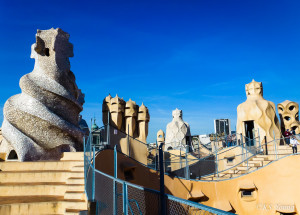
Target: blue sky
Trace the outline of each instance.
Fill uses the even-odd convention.
[[[70,42],[74,44],[74,57],[70,59],[71,69],[75,74],[78,85],[86,95],[83,116],[89,122],[91,117],[96,116],[98,124],[102,125],[101,114],[102,100],[108,93],[136,101],[139,105],[143,102],[149,109],[151,117],[148,141],[154,141],[156,133],[159,129],[165,130],[167,123],[172,120],[171,112],[176,108],[182,109],[184,120],[190,123],[192,134],[200,134],[213,132],[213,119],[218,118],[231,118],[233,129],[236,122],[236,106],[246,100],[244,85],[254,79],[263,82],[265,98],[277,104],[287,99],[299,102],[300,56],[300,19],[299,14],[300,2],[295,0],[285,1],[257,1],[224,0],[204,1],[112,1],[81,1],[77,3],[73,1],[2,1],[0,3],[0,57],[1,73],[0,112],[8,97],[21,92],[18,84],[21,76],[33,70],[34,60],[30,58],[30,47],[35,41],[35,34],[37,29],[61,28],[70,34]],[[0,122],[4,119],[1,114]]]

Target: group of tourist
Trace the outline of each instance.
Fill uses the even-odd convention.
[[[233,146],[237,145],[236,144],[236,136],[235,134],[231,135],[230,134],[228,135],[227,136],[222,143],[223,147],[223,148]]]
[[[295,130],[291,130],[291,132],[288,128],[284,133],[284,136],[286,144],[291,146],[294,154],[297,153],[297,147],[299,144],[300,146],[299,141],[296,137],[296,133]],[[224,139],[222,143],[223,148],[232,146],[236,145],[236,135],[230,135],[230,134],[225,138]]]
[[[288,128],[284,133],[284,136],[286,144],[291,146],[293,150],[294,155],[296,152],[297,154],[297,145],[299,145],[299,143],[295,135],[296,135],[295,130],[291,130],[291,132]]]

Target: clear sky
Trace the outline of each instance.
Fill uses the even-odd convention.
[[[35,41],[35,34],[37,29],[61,28],[70,34],[70,42],[74,44],[74,56],[71,60],[71,69],[75,74],[79,88],[86,94],[83,115],[89,124],[91,117],[96,116],[98,124],[102,125],[101,115],[102,101],[110,92],[113,97],[117,94],[126,100],[130,98],[139,104],[143,102],[149,109],[151,117],[148,141],[154,141],[156,133],[159,129],[165,130],[167,123],[172,120],[171,112],[176,108],[183,109],[183,119],[190,124],[192,134],[200,134],[213,132],[213,119],[218,118],[231,118],[233,130],[236,122],[236,106],[246,100],[244,85],[254,79],[263,82],[265,98],[277,104],[287,99],[300,102],[299,88],[300,72],[300,1],[296,0],[283,1],[275,0],[266,1],[260,0],[243,1],[239,0],[181,1],[174,0],[164,1],[149,0],[105,1],[53,1],[8,1],[0,0],[0,59],[1,71],[0,112],[8,97],[21,92],[18,84],[20,77],[33,70],[34,60],[30,58],[30,47]],[[4,119],[1,114],[0,122]]]

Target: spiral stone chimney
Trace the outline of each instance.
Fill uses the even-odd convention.
[[[69,41],[69,34],[58,28],[47,30],[38,30],[36,36],[36,43],[32,45],[31,54],[31,58],[35,59],[34,70],[30,73],[23,76],[20,80],[20,87],[23,93],[10,97],[4,105],[4,119],[2,127],[2,132],[4,139],[0,146],[0,152],[5,152],[8,154],[14,150],[20,161],[33,160],[60,159],[62,152],[73,151],[82,148],[83,132],[79,127],[78,122],[84,100],[84,96],[78,88],[75,82],[75,77],[70,68],[69,57],[73,57],[73,46]]]

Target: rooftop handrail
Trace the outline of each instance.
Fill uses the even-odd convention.
[[[148,144],[141,141],[129,135],[122,131],[110,124],[109,123],[109,127],[108,124],[107,124],[103,126],[98,129],[97,130],[97,131],[102,129],[104,128],[108,128],[108,126],[111,130],[111,128],[116,129],[116,130],[124,135],[124,137],[126,136],[144,145],[149,146]],[[235,144],[237,145],[231,147],[226,151],[221,152],[224,153],[228,151],[228,150],[232,150],[239,145]],[[180,157],[180,155],[175,155],[177,154],[170,153],[171,155],[175,156]],[[213,153],[215,153],[222,150],[223,148],[222,149],[218,149],[218,150]],[[228,135],[225,135],[224,138],[226,139]],[[214,155],[209,155],[206,157],[210,157]],[[182,150],[182,153],[185,154],[184,150]],[[205,157],[201,158],[198,159],[205,159]],[[179,142],[175,142],[173,143],[178,143],[179,145]],[[155,149],[155,147],[152,147],[152,149]],[[242,136],[245,138],[248,138],[246,137]],[[219,142],[221,140],[220,138]]]
[[[249,157],[248,157],[237,164],[221,171],[218,171],[219,174],[227,171],[241,165],[241,164],[246,162],[250,160],[252,158],[258,155],[259,154],[263,154],[263,151],[258,150],[257,153],[254,154]],[[263,147],[267,146],[275,142],[280,141],[286,139],[284,136],[283,138],[281,138],[275,139],[265,143],[260,146],[254,147],[256,149],[263,149]],[[216,173],[213,173],[209,174],[201,176],[201,177],[205,177],[213,175],[217,174]],[[271,150],[275,154],[273,154],[269,152],[268,151],[268,155],[276,155],[276,150]],[[298,136],[300,139],[300,134],[296,135],[294,136]],[[279,160],[277,159],[279,158],[275,159],[273,160]],[[261,168],[264,166],[263,164]],[[223,159],[218,160],[219,161]],[[237,156],[236,154],[235,156]]]
[[[84,168],[85,190],[88,200],[96,202],[96,214],[103,212],[103,210],[110,214],[116,214],[123,209],[124,214],[128,214],[129,210],[133,214],[134,210],[130,203],[134,203],[138,210],[138,214],[142,214],[142,209],[145,213],[152,208],[146,209],[145,205],[149,204],[159,211],[163,207],[158,202],[163,202],[173,213],[180,214],[181,211],[188,212],[198,213],[199,212],[208,212],[219,215],[229,215],[233,213],[224,211],[194,202],[176,197],[168,194],[163,195],[158,191],[128,182],[117,177],[117,173],[116,169],[117,165],[116,154],[117,150],[115,150],[114,157],[114,165],[115,172],[114,177],[95,168],[95,159],[96,155],[95,151],[95,147],[92,143],[91,135],[84,143]],[[118,196],[123,199],[123,204],[118,204]],[[155,197],[150,199],[145,198],[143,197],[150,194]],[[143,192],[142,197],[133,194],[137,192]],[[165,196],[167,201],[162,201],[161,196]],[[121,186],[122,189],[117,189],[117,185]],[[107,196],[107,192],[111,194]]]
[[[279,145],[278,143],[285,140],[286,138],[285,137],[281,138],[275,139],[262,144],[260,142],[260,145],[256,146],[248,146],[247,143],[242,143],[244,144],[240,145],[237,146],[244,147],[244,150],[252,149],[250,150],[255,153],[244,153],[236,155],[235,153],[235,156],[244,156],[244,158],[242,161],[235,165],[221,171],[216,171],[212,173],[206,175],[200,176],[203,177],[204,177],[217,174],[218,173],[219,174],[234,168],[242,164],[243,163],[247,162],[252,158],[258,155],[258,154],[262,154],[266,153],[265,149],[267,145],[268,146],[270,147],[271,144],[273,144],[275,149],[271,150],[269,147],[269,150],[268,155],[275,155],[277,156],[276,146],[274,145]],[[221,159],[217,159],[216,162],[220,162],[220,161],[228,159],[229,158],[223,158]],[[297,139],[300,139],[300,135],[295,135],[299,138]],[[202,160],[208,157],[205,157],[198,160]],[[229,151],[231,150],[227,150],[222,153],[224,153]],[[174,162],[171,163],[181,163],[176,161]],[[230,148],[234,149],[236,147],[230,147]],[[190,160],[188,161],[192,161],[194,160]],[[183,178],[185,177],[181,177],[179,178]],[[222,154],[221,152],[219,155]],[[277,160],[277,159],[278,158],[274,159]],[[269,152],[271,151],[272,153]]]
[[[174,154],[170,152],[166,151],[164,152],[172,156],[172,160],[165,160],[165,164],[172,165],[170,164],[182,163],[184,167],[185,164],[190,165],[191,162],[205,161],[210,162],[212,157],[216,157],[215,158],[216,163],[229,158],[224,158],[218,159],[218,157],[225,153],[230,152],[238,147],[242,147],[247,153],[235,154],[236,157],[243,156],[242,161],[235,165],[221,171],[218,171],[218,173],[223,173],[221,172],[227,171],[245,162],[249,161],[250,158],[259,154],[265,154],[268,147],[270,152],[274,153],[274,155],[277,153],[275,145],[279,145],[281,141],[285,142],[286,138],[284,137],[279,138],[270,140],[265,143],[261,143],[262,140],[260,136],[250,139],[244,136],[236,134],[236,137],[234,141],[235,145],[225,148],[220,148],[214,151],[214,153],[204,157],[199,158],[193,155],[193,157],[190,157],[191,153],[186,153],[185,149],[181,151],[181,154]],[[109,125],[110,129],[116,129],[124,135],[124,137],[129,137],[135,140],[139,143],[149,146],[148,144],[141,142],[143,141],[138,140],[119,130],[113,126]],[[154,163],[150,164],[142,164],[152,169],[157,169],[152,167],[157,164]],[[135,160],[130,154],[122,153],[125,155]],[[100,130],[109,126],[105,125],[98,129]],[[272,143],[275,149],[269,148]],[[215,138],[219,141],[222,141],[222,138]],[[215,174],[216,172],[210,174],[204,175],[207,176]],[[255,141],[259,141],[259,144],[253,145],[252,144],[258,143]],[[223,140],[227,140],[225,135]],[[158,150],[156,147],[152,148]]]

